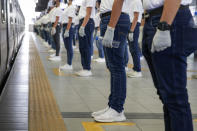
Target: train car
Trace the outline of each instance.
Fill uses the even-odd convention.
[[[5,79],[9,72],[11,68],[11,66],[17,53],[19,48],[20,48],[20,44],[24,34],[25,26],[25,19],[18,2],[18,0],[1,0],[1,4],[0,7],[1,11],[0,20],[0,93],[2,89]]]

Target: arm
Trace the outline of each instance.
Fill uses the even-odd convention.
[[[86,10],[86,15],[83,21],[82,26],[85,27],[88,22],[91,15],[92,9],[92,7],[87,7]]]
[[[57,28],[56,27],[58,24],[59,20],[59,16],[56,16],[56,20],[53,26],[53,28]]]
[[[158,52],[162,51],[170,47],[171,47],[172,42],[171,41],[171,37],[170,30],[162,31],[158,29],[154,37],[151,51],[153,54],[155,51]],[[160,22],[166,22],[170,25],[172,24],[177,13],[181,3],[181,0],[165,0],[164,5],[164,7],[161,19],[160,18]]]
[[[134,12],[134,18],[132,22],[132,25],[130,30],[133,32],[134,32],[136,26],[138,21],[139,13],[140,12]]]
[[[70,30],[70,29],[72,22],[72,17],[69,17],[69,19],[66,30]]]
[[[115,28],[116,25],[118,21],[121,14],[123,4],[124,0],[114,0],[114,3],[112,8],[112,12],[109,24],[110,27]]]
[[[172,24],[175,17],[177,13],[181,3],[181,0],[165,0],[164,4],[164,8],[160,22],[161,21],[165,21],[170,25]]]

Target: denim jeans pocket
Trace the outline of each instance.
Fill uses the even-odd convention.
[[[151,24],[152,28],[156,29],[158,25],[158,24],[160,21],[161,16],[159,15],[157,16],[155,16],[151,17]]]
[[[182,34],[183,40],[183,46],[185,55],[188,56],[192,53],[197,50],[197,28],[189,27],[184,27],[183,30],[183,36]]]

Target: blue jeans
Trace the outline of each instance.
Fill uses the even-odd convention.
[[[140,60],[141,52],[140,50],[138,41],[140,32],[140,26],[141,24],[139,23],[138,22],[134,31],[134,37],[133,35],[134,40],[132,41],[131,42],[128,38],[129,48],[130,52],[133,59],[133,63],[134,65],[133,70],[137,72],[141,72],[141,65]]]
[[[129,60],[128,47],[127,45],[129,44],[127,42],[125,45],[125,56],[124,54],[125,62],[125,67],[129,66],[128,65]]]
[[[73,43],[73,45],[76,46],[76,40],[78,40],[78,32],[77,34],[78,30],[79,26],[78,28],[79,25],[75,25],[74,28]]]
[[[111,78],[111,93],[109,97],[109,104],[108,102],[109,107],[113,108],[114,109],[118,112],[122,112],[124,109],[123,107],[125,102],[126,96],[126,81],[125,62],[125,49],[127,34],[128,36],[130,22],[129,15],[123,14],[121,14],[120,18],[117,24],[114,35],[114,41],[119,41],[120,43],[119,47],[117,48],[110,48],[104,47],[105,56],[106,60],[107,68],[109,69]],[[108,17],[103,17],[101,20],[100,31],[101,29],[101,36],[103,37],[106,31],[110,18],[110,16],[106,16]]]
[[[49,31],[49,39],[52,49],[56,50],[56,46],[54,42],[53,36],[51,34],[52,24],[50,22],[49,26],[50,30]]]
[[[93,19],[89,19],[89,20],[85,28],[85,34],[87,34],[83,37],[82,38],[79,34],[79,48],[81,56],[81,60],[82,66],[84,70],[91,70],[91,56],[92,42],[92,38],[95,24]],[[82,18],[80,21],[79,28],[81,27],[83,20]]]
[[[160,16],[154,16],[146,19],[146,22],[144,27],[143,36],[143,54],[147,62],[158,94],[163,104],[165,128],[165,131],[193,131],[192,116],[189,102],[188,101],[188,95],[186,86],[187,84],[187,57],[193,52],[197,49],[197,29],[192,28],[189,24],[189,21],[192,20],[192,17],[189,9],[183,9],[179,10],[172,25],[171,34],[172,46],[163,51],[159,52],[151,53],[151,49],[153,38],[156,32],[156,28],[160,20]]]
[[[59,25],[57,25],[56,28],[56,32],[53,36],[54,44],[55,42],[56,52],[56,56],[59,56],[60,54],[60,30],[61,30]]]
[[[95,33],[94,40],[96,40],[96,45],[98,49],[99,58],[104,58],[104,52],[102,42],[100,39],[100,37],[99,39],[97,35],[98,29],[95,29]]]
[[[67,63],[68,65],[72,65],[73,53],[72,41],[73,39],[74,33],[74,29],[71,25],[69,32],[69,37],[65,38],[64,39],[64,34],[67,27],[67,24],[63,25],[63,31],[62,35],[65,47],[67,51]]]

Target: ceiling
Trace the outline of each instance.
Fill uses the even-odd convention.
[[[44,11],[47,7],[48,1],[50,0],[38,0],[37,4],[36,2],[36,6],[35,10],[36,12],[40,12]]]
[[[35,10],[36,12],[40,12],[44,11],[47,7],[49,0],[38,0],[37,4],[36,2],[36,6]],[[67,2],[67,0],[60,0],[60,2],[68,3]]]

